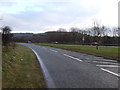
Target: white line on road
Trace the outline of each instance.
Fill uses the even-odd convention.
[[[66,54],[62,54],[65,56],[69,57],[78,61],[83,61],[79,59]]]
[[[120,75],[111,71],[107,70],[108,69],[101,68],[101,70],[105,71],[114,75],[118,77],[120,77]]]
[[[117,64],[117,61],[113,60],[105,60],[95,59],[93,60],[96,60],[99,61],[97,60],[101,61],[105,61],[112,62],[116,62]]]
[[[43,73],[45,77],[45,79],[47,83],[48,88],[56,88],[55,84],[54,84],[53,80],[50,75],[46,67],[37,53],[38,52],[34,52],[36,51],[34,50],[30,47],[28,47],[32,49],[32,50],[35,54],[40,64],[43,71]]]
[[[50,50],[57,53],[58,51],[51,49]]]
[[[120,66],[114,65],[97,65],[95,66],[106,67],[120,67]]]
[[[113,63],[109,62],[97,61],[92,61],[95,62],[100,63],[111,64],[119,64],[117,63]]]

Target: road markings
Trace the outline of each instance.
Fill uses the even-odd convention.
[[[108,62],[96,61],[91,61],[94,62],[107,64],[117,64],[119,63],[114,63]]]
[[[83,61],[79,59],[66,54],[63,54],[63,55],[76,60],[79,61]]]
[[[47,83],[47,87],[50,88],[56,88],[55,84],[54,84],[53,80],[50,75],[47,69],[42,60],[37,53],[37,52],[30,47],[28,47],[32,49],[32,50],[35,54],[41,66],[43,73],[43,74],[45,77],[45,79]]]
[[[116,62],[117,64],[117,61],[113,60],[102,60],[105,61]]]
[[[57,53],[58,51],[51,49],[50,50]]]
[[[111,71],[110,71],[106,69],[102,68],[100,69],[106,72],[110,73],[118,77],[120,77],[120,75]]]
[[[97,60],[101,61],[105,61],[112,62],[116,62],[117,64],[117,61],[113,60],[105,60],[95,59],[93,60],[96,60],[99,61]]]
[[[97,65],[95,66],[104,67],[120,67],[120,66],[112,65]]]

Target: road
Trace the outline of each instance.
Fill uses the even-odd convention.
[[[120,67],[118,62],[114,60],[106,59],[92,55],[89,55],[75,52],[61,49],[49,47],[34,45],[35,44],[30,44],[22,43],[22,45],[24,45],[32,49],[37,56],[43,70],[44,75],[46,79],[47,84],[49,88],[118,88],[118,83],[120,75],[118,72],[118,68]]]

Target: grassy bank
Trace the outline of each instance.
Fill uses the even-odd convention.
[[[118,49],[120,49],[120,48],[110,47],[105,47],[99,46],[99,47],[98,51],[95,46],[86,46],[72,45],[64,45],[50,44],[38,44],[40,45],[53,47],[58,48],[69,50],[78,52],[90,54],[98,56],[101,56],[107,58],[118,60],[120,60],[118,53]]]
[[[24,46],[20,45],[16,45],[16,47],[14,49],[10,47],[9,46],[10,51],[8,52],[4,52],[2,56],[3,56],[2,59],[3,57],[2,64],[3,68],[2,69],[2,84],[3,88],[45,88],[46,86],[43,76],[42,72],[41,72],[39,64],[33,52],[28,48]]]
[[[2,87],[2,34],[0,34],[0,90]]]

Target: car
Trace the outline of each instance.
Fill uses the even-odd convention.
[[[91,45],[96,46],[98,46],[100,44],[96,42],[92,42]]]

